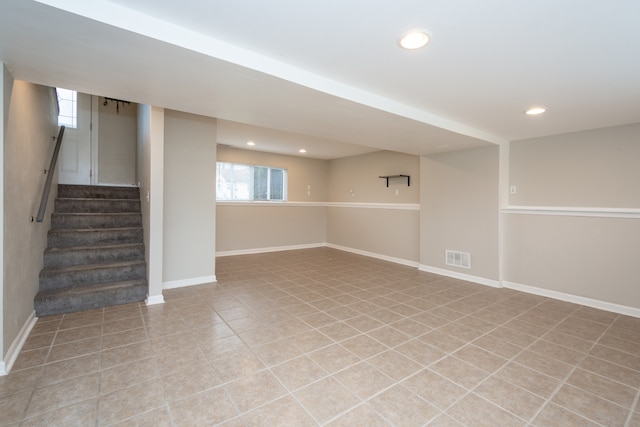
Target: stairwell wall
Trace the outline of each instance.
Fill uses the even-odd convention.
[[[137,104],[121,104],[117,106],[115,102],[109,102],[104,106],[104,98],[98,97],[98,120],[93,120],[94,128],[98,123],[98,185],[114,185],[131,186],[136,184],[136,156]]]
[[[38,290],[38,277],[43,265],[43,252],[47,245],[47,233],[50,227],[50,217],[57,192],[57,173],[53,180],[53,187],[49,197],[47,213],[42,223],[31,222],[30,218],[37,213],[46,177],[42,171],[48,168],[55,145],[53,138],[57,133],[57,103],[55,92],[52,88],[16,80],[12,82],[5,68],[3,74],[3,172],[2,200],[3,206],[3,259],[2,292],[3,296],[2,315],[2,357],[5,371],[9,370],[34,321],[34,298]]]

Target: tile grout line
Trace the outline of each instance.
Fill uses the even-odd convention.
[[[634,401],[630,409],[630,411],[626,421],[625,424],[626,427],[631,427],[631,422],[634,416],[635,412],[639,407],[640,401],[640,389],[639,387],[634,400]]]
[[[467,393],[446,408],[449,409],[470,394],[474,394],[487,402],[501,409],[523,421],[528,425],[530,422],[515,414],[506,408],[504,408],[476,393],[474,391],[490,378],[494,377],[496,373],[509,363],[519,363],[515,361],[518,356],[528,350],[537,342],[541,340],[545,334],[537,338],[527,346],[523,348],[510,358],[505,360],[507,361],[497,370],[491,373],[484,379],[470,389],[467,389]],[[518,333],[523,333],[512,329],[504,324],[516,319],[532,309],[542,304],[546,300],[543,300],[526,310],[522,313],[515,317],[498,325],[472,341],[468,342],[457,351],[473,344],[477,340],[485,336],[488,336],[491,332],[496,331],[499,327],[504,327]],[[515,384],[510,381],[503,379],[506,382],[535,396],[539,396],[538,395]],[[503,357],[489,350],[484,350],[497,356]],[[531,418],[531,421],[537,415],[537,411]],[[546,405],[544,404],[537,410],[539,411]],[[472,365],[473,366],[484,371],[482,368]],[[563,320],[569,317],[567,314]],[[560,323],[562,321],[558,321],[556,325]],[[455,357],[453,353],[450,356]],[[547,376],[549,376],[544,373],[540,373]],[[469,316],[473,316],[472,312]],[[500,379],[502,378],[496,377]],[[467,388],[463,386],[463,388]]]
[[[567,384],[567,381],[573,374],[578,368],[578,365],[584,361],[589,355],[588,351],[580,362],[574,365],[568,374],[564,378],[541,407],[536,414],[532,417],[531,421],[527,425],[529,426],[542,411],[547,407],[552,404],[553,397],[554,398],[562,387],[566,385],[570,387],[574,387],[570,384]],[[576,412],[569,408],[567,408],[561,405],[557,405],[562,408],[578,416],[588,420],[596,424],[601,425],[601,424],[585,415]],[[607,326],[607,327],[593,343],[590,348],[589,352],[597,345],[597,343],[606,333],[612,326],[613,322]],[[562,321],[566,320],[570,316],[566,316]],[[590,395],[591,393],[587,391]]]

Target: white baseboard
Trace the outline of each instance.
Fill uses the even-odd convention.
[[[327,247],[348,252],[370,257],[417,268],[419,264],[418,262],[397,258],[343,246],[327,243],[315,243],[313,244],[297,245],[289,246],[262,248],[217,252],[215,256],[219,257],[241,255],[286,251],[291,250],[310,249],[314,248]]]
[[[161,304],[165,303],[163,295],[157,295],[155,296],[147,296],[146,300],[145,301],[146,305],[150,306],[151,305]]]
[[[215,274],[210,276],[206,276],[194,278],[163,282],[163,289],[171,289],[191,286],[205,284],[215,282],[217,281]]]
[[[366,256],[399,264],[412,267],[418,267],[419,263],[417,262],[403,259],[370,252],[348,247],[328,243],[324,246],[331,248],[360,255]]]
[[[608,302],[575,295],[546,289],[532,286],[515,283],[507,281],[503,281],[503,286],[507,288],[533,294],[578,304],[585,306],[626,315],[640,318],[640,309],[636,308]]]
[[[8,350],[4,361],[0,362],[0,376],[8,374],[16,360],[22,349],[31,331],[37,322],[37,318],[35,315],[35,311],[33,311],[25,323],[11,345]]]
[[[275,247],[259,248],[240,250],[224,251],[220,252],[216,252],[216,257],[220,257],[240,255],[258,254],[263,253],[286,251],[292,250],[307,249],[317,248],[326,246],[326,243],[313,243],[315,244],[296,245]]]
[[[502,287],[499,281],[495,280],[467,274],[450,270],[440,268],[421,264],[419,267],[419,270],[462,280],[480,284],[487,286],[499,288]]]

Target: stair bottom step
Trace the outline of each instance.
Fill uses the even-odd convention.
[[[130,281],[103,283],[96,285],[58,289],[39,292],[35,298],[35,308],[37,317],[49,316],[118,305],[145,300],[147,292],[147,280],[134,280]]]

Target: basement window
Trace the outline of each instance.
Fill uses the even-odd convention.
[[[56,88],[59,109],[58,122],[59,127],[63,125],[70,128],[77,128],[77,92],[72,90]]]
[[[278,168],[266,166],[239,164],[226,162],[217,162],[216,167],[216,200],[221,201],[287,201],[287,170],[282,168]]]

